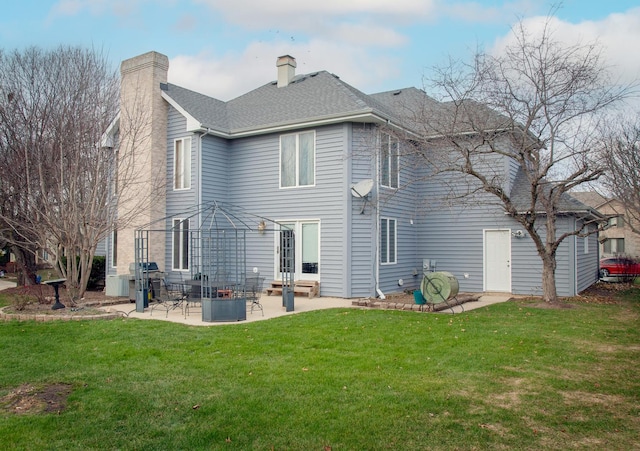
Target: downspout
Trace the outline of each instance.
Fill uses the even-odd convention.
[[[379,199],[376,199],[376,216],[374,228],[375,234],[376,249],[375,266],[376,288],[376,293],[380,299],[385,300],[385,295],[381,290],[379,286],[380,266],[380,247],[379,243],[380,239],[379,232],[380,217],[379,206],[380,206]],[[376,182],[376,192],[378,192],[378,185]]]
[[[375,282],[375,290],[378,297],[384,300],[385,296],[379,287],[380,265],[380,238],[379,234],[380,214],[380,196],[379,192],[380,188],[379,178],[380,162],[380,155],[378,150],[376,150],[375,175],[374,173],[376,202],[375,203],[375,222],[374,226],[375,258],[374,264]],[[379,144],[380,135],[378,129],[378,133],[376,136],[376,149],[380,149],[380,142]]]
[[[574,238],[573,267],[572,275],[573,281],[573,296],[576,296],[578,293],[578,264],[579,266],[578,249],[579,244],[578,241],[578,236],[574,234]],[[578,218],[574,217],[573,220],[574,224],[573,229],[576,230],[578,223]]]

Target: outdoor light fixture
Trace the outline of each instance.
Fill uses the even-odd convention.
[[[260,234],[264,234],[266,228],[266,224],[264,220],[263,220],[258,224],[257,229]]]

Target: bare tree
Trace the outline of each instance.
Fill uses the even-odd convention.
[[[557,249],[564,240],[575,235],[584,236],[595,228],[583,222],[580,228],[559,233],[556,224],[567,200],[567,193],[577,186],[598,179],[605,169],[593,149],[599,116],[627,95],[628,89],[614,85],[602,61],[598,45],[566,45],[555,39],[548,19],[540,35],[531,35],[521,21],[513,30],[513,40],[499,56],[478,52],[471,64],[452,62],[436,71],[431,81],[435,88],[445,93],[446,103],[435,106],[429,98],[420,106],[412,109],[412,128],[426,138],[408,140],[417,155],[424,159],[434,174],[449,174],[452,196],[497,204],[524,227],[531,238],[542,261],[542,285],[545,302],[557,302],[555,278]],[[516,200],[505,169],[505,161],[511,162],[510,168],[519,168],[516,182],[525,186]]]
[[[0,211],[1,236],[26,255],[34,255],[37,250],[45,250],[55,257],[60,275],[67,279],[67,287],[73,299],[81,297],[85,291],[97,245],[113,230],[116,220],[126,224],[128,217],[117,217],[118,188],[127,187],[135,193],[136,173],[121,167],[131,163],[137,142],[145,139],[140,131],[146,128],[144,112],[138,112],[133,127],[125,132],[137,135],[126,149],[104,145],[104,133],[118,115],[119,93],[119,78],[102,53],[86,49],[61,47],[52,51],[30,48],[22,52],[0,53],[0,158],[6,174],[0,183],[3,201]],[[31,279],[35,268],[29,267],[25,279]],[[150,201],[142,197],[139,202]]]
[[[614,125],[607,129],[601,148],[606,170],[605,174],[602,180],[609,194],[617,199],[623,205],[624,209],[625,222],[634,233],[640,234],[640,122],[637,114],[633,119],[623,118],[616,120]]]

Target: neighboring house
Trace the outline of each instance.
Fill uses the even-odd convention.
[[[230,204],[295,230],[297,253],[295,279],[320,281],[321,296],[369,297],[418,287],[424,270],[448,271],[458,278],[461,292],[496,291],[525,294],[541,294],[542,265],[531,240],[498,205],[480,204],[461,206],[441,204],[442,186],[437,180],[421,179],[423,169],[418,162],[402,157],[400,143],[382,130],[392,124],[399,124],[403,105],[417,101],[439,104],[416,88],[366,95],[327,71],[295,75],[296,61],[288,55],[277,59],[277,79],[226,103],[167,82],[168,58],[152,52],[122,62],[122,111],[132,111],[134,104],[150,114],[149,141],[136,151],[150,166],[149,173],[161,173],[167,183],[161,201],[141,210],[138,224],[161,222],[168,230],[182,218],[185,210],[214,201]],[[597,236],[567,239],[558,250],[557,288],[560,296],[572,296],[590,286],[598,277]],[[256,267],[267,279],[278,279],[279,235],[269,228],[248,238],[247,267]],[[168,235],[162,240],[151,240],[148,259],[159,262],[160,269],[172,275],[188,273],[189,243]],[[134,259],[133,226],[118,231],[108,243],[109,274],[126,274]],[[558,220],[558,231],[572,230],[592,212],[582,204],[568,200]],[[518,183],[518,167],[506,159],[495,166],[504,169],[505,186],[516,198],[527,186]],[[107,142],[118,142],[126,115],[122,113],[108,133]],[[353,194],[351,189],[356,183],[372,180],[372,190],[365,198]],[[190,230],[198,228],[202,219],[195,215],[187,224]],[[117,266],[111,260],[117,252]]]
[[[575,192],[571,195],[586,205],[593,208],[608,218],[608,226],[599,234],[600,250],[601,257],[609,257],[613,256],[624,255],[640,259],[640,234],[634,233],[626,222],[626,213],[624,205],[618,200],[614,198],[608,198],[594,191],[587,192]]]

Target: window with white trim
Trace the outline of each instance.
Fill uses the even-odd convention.
[[[397,138],[385,133],[380,133],[380,185],[384,187],[393,188],[398,188],[399,184],[399,142]]]
[[[604,241],[603,246],[603,252],[609,254],[620,254],[625,252],[625,247],[624,238],[609,238]]]
[[[187,189],[191,188],[191,138],[183,138],[174,140],[174,189],[177,190]]]
[[[608,223],[609,227],[624,227],[624,217],[622,216],[615,216],[617,217],[613,217],[609,218]]]
[[[381,264],[395,264],[397,260],[397,223],[395,219],[385,218],[381,218],[380,223],[380,258]]]
[[[189,270],[189,219],[175,219],[173,219],[172,230],[172,270]]]
[[[315,131],[284,135],[280,136],[280,187],[283,188],[307,186],[313,186],[315,183]]]

